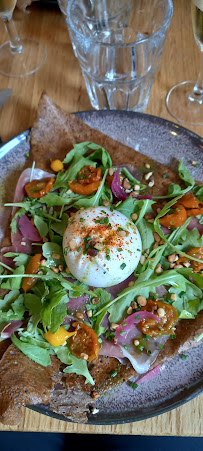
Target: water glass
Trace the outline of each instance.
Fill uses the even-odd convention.
[[[70,36],[75,54],[79,61],[85,81],[89,98],[94,109],[118,109],[136,111],[144,111],[147,106],[154,76],[159,63],[167,31],[172,17],[173,9],[172,0],[68,0],[66,20]]]

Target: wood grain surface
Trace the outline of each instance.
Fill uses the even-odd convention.
[[[47,47],[47,60],[42,69],[31,76],[20,79],[8,78],[0,75],[0,89],[9,88],[13,90],[12,96],[2,109],[0,113],[0,135],[3,142],[7,141],[32,125],[39,99],[43,90],[60,106],[70,112],[84,111],[92,109],[78,62],[73,52],[64,17],[56,6],[44,6],[37,3],[28,8],[28,14],[15,10],[14,17],[20,36],[37,38]],[[0,430],[19,431],[64,432],[70,433],[140,435],[177,436],[202,436],[203,400],[203,395],[176,409],[153,418],[135,423],[106,426],[80,425],[61,421],[44,416],[25,408],[22,423],[17,427],[13,427],[0,425]],[[172,86],[184,80],[196,80],[200,64],[200,53],[195,42],[192,31],[189,0],[174,0],[174,13],[166,40],[161,61],[154,80],[146,113],[161,117],[175,122],[166,109],[165,101],[167,93]],[[0,21],[0,44],[4,42],[7,38],[3,23]],[[187,128],[203,137],[203,126],[188,126]]]

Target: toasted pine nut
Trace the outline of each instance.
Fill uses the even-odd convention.
[[[127,190],[131,188],[131,186],[127,178],[125,178],[123,182],[123,188]]]
[[[140,190],[140,186],[136,184],[135,186],[134,184],[134,191],[139,191]]]
[[[159,274],[163,272],[163,268],[160,266],[156,268],[155,271],[158,275]]]
[[[66,267],[65,272],[68,274],[70,274],[70,271],[68,267]]]
[[[122,236],[120,237],[125,237],[126,236],[126,232],[123,230],[120,231],[120,229],[117,233],[117,235]]]
[[[183,265],[181,264],[176,264],[174,267],[174,269],[178,269],[183,268]]]
[[[60,254],[54,253],[52,254],[52,258],[57,259],[61,259],[61,258]]]
[[[177,300],[177,296],[174,292],[174,294],[171,294],[170,298],[172,299],[170,300],[176,301]]]
[[[113,168],[109,168],[108,171],[108,173],[111,177],[114,173],[114,169]]]
[[[74,239],[70,240],[69,245],[69,246],[72,251],[76,249],[77,248],[77,244],[75,240]]]
[[[154,180],[151,180],[148,184],[149,187],[153,187],[154,185]]]
[[[150,164],[149,163],[145,163],[145,166],[148,170],[150,168]]]
[[[80,358],[84,360],[88,360],[88,355],[85,353],[81,353],[80,356]]]
[[[138,296],[137,299],[137,303],[141,306],[145,306],[147,303],[147,301],[145,297],[143,296]]]
[[[130,281],[128,284],[129,287],[134,285],[134,281]]]
[[[134,214],[131,214],[131,217],[133,221],[136,221],[138,216],[136,213],[132,213]]]
[[[133,343],[134,343],[135,346],[138,346],[139,344],[139,340],[137,339],[135,339]]]
[[[174,253],[168,256],[168,260],[171,264],[172,263],[175,261],[176,253]]]
[[[51,265],[50,268],[54,273],[58,273],[59,271],[58,267],[55,267]]]
[[[158,233],[156,232],[154,232],[153,236],[154,234],[154,238],[156,242],[160,242],[160,237]]]
[[[145,262],[146,258],[143,254],[140,258],[140,263],[143,265]]]
[[[46,264],[46,259],[42,259],[40,263],[41,266],[45,266]]]
[[[115,323],[111,323],[111,325],[110,325],[113,330],[116,330],[119,326],[119,324]]]
[[[132,301],[131,305],[133,309],[137,309],[137,303],[134,301]]]
[[[132,314],[133,309],[132,309],[131,305],[127,310],[127,314],[129,315]]]
[[[59,272],[62,272],[64,268],[63,265],[60,265],[58,266]]]
[[[92,317],[92,310],[88,310],[87,313],[88,318]]]
[[[76,314],[75,312],[75,317],[81,320],[85,318],[84,317],[83,313],[77,312]]]
[[[144,177],[145,179],[146,180],[150,180],[148,179],[152,176],[153,172],[149,172],[147,173],[146,173]]]
[[[158,308],[157,312],[159,317],[162,318],[165,316],[165,310],[162,308]]]

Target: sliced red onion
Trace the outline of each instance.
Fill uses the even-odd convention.
[[[13,333],[21,327],[22,323],[22,321],[20,320],[15,320],[6,324],[3,328],[0,335],[1,339],[5,339],[10,338]]]
[[[118,169],[117,169],[114,175],[111,186],[112,194],[113,192],[114,196],[120,200],[124,201],[125,200],[129,197],[129,193],[126,193],[122,187],[120,183],[119,176],[120,172],[120,168]]]
[[[203,224],[200,224],[198,218],[196,217],[192,217],[192,218],[189,225],[188,225],[187,229],[190,230],[194,230],[192,229],[197,228],[201,236],[203,233]]]
[[[124,319],[117,329],[115,334],[118,339],[119,337],[119,342],[122,343],[129,331],[133,328],[135,324],[137,324],[142,320],[146,318],[151,318],[157,321],[158,322],[160,322],[160,318],[152,313],[147,311],[138,311],[140,312],[136,312]]]
[[[136,381],[138,384],[149,381],[150,380],[159,374],[164,369],[164,365],[160,364],[159,364],[151,370],[147,372],[147,373],[142,376]]]
[[[35,226],[31,223],[30,219],[25,215],[21,215],[18,222],[18,225],[21,232],[24,237],[27,238],[33,242],[41,242],[42,240],[42,239],[38,231]]]
[[[161,226],[161,229],[165,236],[166,235],[167,235],[171,233],[171,230],[163,226]]]

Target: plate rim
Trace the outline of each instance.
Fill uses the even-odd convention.
[[[188,386],[186,390],[188,395],[184,396],[185,390],[180,390],[173,398],[172,404],[170,399],[166,402],[166,406],[159,408],[153,412],[151,407],[150,413],[145,412],[136,416],[132,413],[127,413],[125,419],[117,418],[109,418],[107,421],[97,420],[95,415],[95,421],[91,416],[85,424],[90,425],[102,425],[125,424],[149,419],[175,409],[190,401],[203,393],[203,377]],[[181,125],[177,124],[170,120],[146,113],[123,110],[93,110],[85,110],[78,112],[69,113],[81,118],[85,114],[92,115],[96,113],[98,115],[128,115],[132,117],[136,117],[153,122],[158,122],[166,126],[180,129],[185,136],[192,137],[200,143],[203,144],[203,137]],[[28,128],[4,143],[0,144],[0,159],[4,157],[8,153],[10,149],[2,155],[2,150],[18,138],[19,142],[20,143],[29,137],[31,128]],[[50,410],[46,411],[46,405],[40,406],[34,406],[26,405],[26,407],[41,414],[47,415],[53,418],[68,422],[74,422]]]

